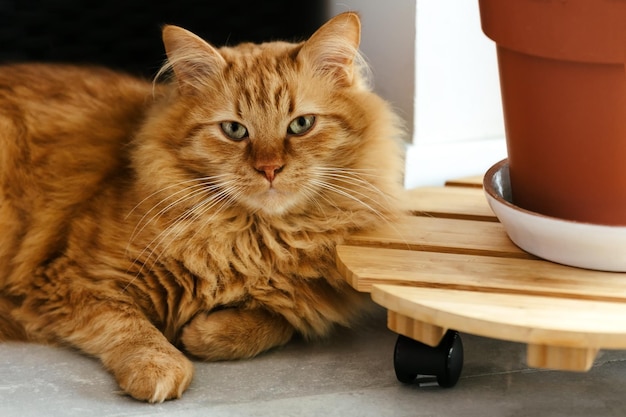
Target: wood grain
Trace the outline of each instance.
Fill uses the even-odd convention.
[[[545,368],[572,371],[588,371],[592,366],[596,357],[598,352],[598,348],[570,348],[564,347],[529,344],[527,347],[527,362],[528,366],[538,368]]]
[[[383,223],[376,230],[357,233],[349,237],[345,243],[347,245],[380,247],[421,251],[433,251],[437,252],[471,254],[529,259],[536,259],[535,257],[517,247],[509,238],[504,228],[500,223],[469,220],[434,218],[432,217],[406,216],[393,223]]]
[[[389,329],[397,333],[411,338],[433,347],[437,347],[448,329],[428,323],[414,319],[410,317],[399,314],[389,309],[387,324]]]
[[[406,191],[405,208],[416,215],[427,216],[442,218],[451,218],[475,220],[488,221],[497,221],[487,202],[482,189],[469,187],[422,187]]]
[[[445,182],[446,187],[454,186],[461,187],[469,187],[482,188],[483,180],[485,175],[477,175],[475,176],[471,176],[453,179]]]
[[[482,336],[538,345],[571,348],[597,349],[601,348],[620,349],[626,348],[626,304],[620,303],[585,300],[559,299],[548,297],[529,295],[486,293],[456,290],[378,285],[372,289],[372,297],[375,302],[398,314],[442,328],[450,328]]]
[[[369,292],[374,284],[396,285],[521,294],[529,294],[549,296],[559,298],[585,299],[603,301],[626,302],[626,274],[578,269],[538,260],[516,259],[487,256],[467,255],[349,246],[339,246],[337,250],[338,268],[346,280],[358,291]]]

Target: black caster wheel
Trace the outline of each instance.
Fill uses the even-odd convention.
[[[457,331],[448,330],[437,347],[432,347],[402,335],[398,337],[394,352],[394,367],[397,379],[403,383],[413,383],[418,375],[429,376],[435,376],[439,387],[450,388],[456,384],[460,376],[463,365],[463,347],[461,338]]]

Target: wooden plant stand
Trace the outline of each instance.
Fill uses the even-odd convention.
[[[453,386],[459,378],[463,360],[462,343],[456,331],[527,344],[527,364],[531,367],[573,371],[589,371],[599,349],[626,349],[626,274],[594,271],[563,266],[536,258],[515,246],[488,206],[481,187],[482,177],[452,181],[444,187],[419,188],[407,192],[407,204],[411,214],[392,224],[382,224],[377,231],[357,234],[337,248],[337,265],[345,278],[357,291],[370,292],[373,300],[388,309],[388,327],[400,335],[395,349],[394,365],[399,381],[410,382],[418,375],[435,375],[441,386]]]

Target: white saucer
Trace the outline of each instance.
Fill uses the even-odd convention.
[[[511,240],[522,249],[539,257],[562,264],[589,269],[618,272],[626,272],[626,227],[590,224],[554,218],[529,211],[512,204],[508,161],[505,159],[492,166],[485,175],[483,184],[488,203],[504,227]]]

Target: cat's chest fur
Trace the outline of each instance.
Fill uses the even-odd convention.
[[[181,225],[175,242],[158,242],[158,235],[150,240],[153,248],[139,246],[129,254],[128,261],[132,263],[136,276],[129,274],[127,290],[137,292],[134,298],[142,300],[142,306],[164,330],[170,339],[175,339],[182,326],[198,312],[228,307],[259,307],[275,310],[293,311],[299,308],[297,301],[299,294],[308,292],[323,280],[325,286],[337,286],[339,278],[334,265],[334,246],[343,240],[350,222],[343,225],[334,218],[334,228],[320,227],[314,219],[303,215],[287,219],[270,219],[249,215],[230,216],[224,215],[207,224],[190,221],[186,227]]]

